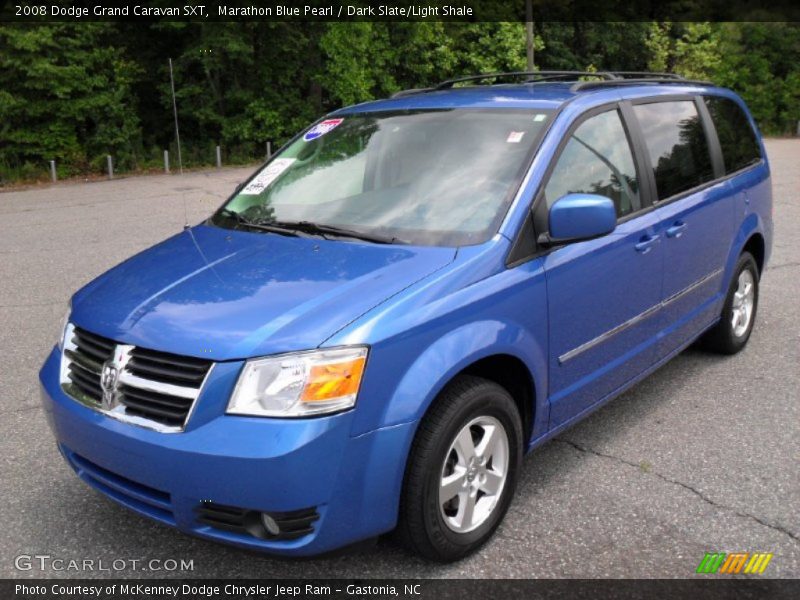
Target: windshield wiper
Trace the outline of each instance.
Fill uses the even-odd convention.
[[[298,236],[302,233],[313,235],[345,237],[382,244],[406,244],[407,242],[396,237],[385,236],[329,225],[316,223],[309,221],[277,221],[269,220],[250,221],[238,212],[227,209],[222,209],[219,214],[228,218],[232,218],[241,226],[285,235]]]
[[[288,228],[268,222],[256,222],[248,220],[244,216],[237,212],[229,209],[223,209],[218,213],[224,217],[233,218],[237,224],[243,227],[248,228],[275,233],[283,235],[298,237],[299,233],[293,228]]]
[[[268,224],[275,227],[283,227],[310,234],[331,235],[338,237],[344,237],[382,244],[406,244],[407,242],[396,237],[379,235],[331,225],[315,223],[310,221],[275,221]]]

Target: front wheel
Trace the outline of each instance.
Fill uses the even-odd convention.
[[[724,354],[734,354],[738,352],[746,345],[754,325],[758,303],[759,281],[759,273],[757,263],[751,254],[744,252],[739,258],[723,309],[720,321],[710,330],[706,333],[702,340],[702,345],[709,350]]]
[[[522,430],[519,412],[512,398],[504,388],[488,380],[471,376],[461,376],[445,389],[420,425],[410,455],[403,487],[398,534],[409,548],[430,559],[447,562],[459,559],[474,551],[489,539],[505,515],[514,493],[522,454]]]

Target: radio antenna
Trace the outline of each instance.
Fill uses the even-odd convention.
[[[181,144],[180,140],[177,108],[175,91],[172,60],[170,57],[169,62],[170,78],[172,97],[176,139],[178,155],[179,169],[180,174],[183,174],[182,165]]]
[[[186,198],[186,191],[181,191],[182,198],[184,217],[184,227],[183,225],[184,230],[190,229],[188,217],[188,212]]]
[[[179,126],[177,108],[174,80],[172,59],[168,58],[173,109],[175,128],[175,133],[178,155],[179,171],[181,175],[183,175],[181,145],[179,131]],[[189,228],[185,191],[182,195],[184,214],[184,230]]]

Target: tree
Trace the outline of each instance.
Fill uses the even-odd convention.
[[[247,161],[262,155],[267,139],[278,145],[309,123],[339,106],[385,97],[401,89],[433,86],[444,79],[484,72],[525,70],[526,66],[525,28],[522,22],[447,22],[425,21],[383,22],[188,22],[163,21],[146,24],[127,22],[3,24],[0,34],[0,179],[46,175],[46,160],[56,159],[64,175],[102,169],[106,153],[114,155],[118,170],[159,163],[161,150],[174,142],[172,107],[167,58],[173,59],[185,163],[206,164],[214,160],[213,145],[221,144],[228,161]],[[536,22],[536,68],[560,70],[648,70],[676,72],[691,78],[710,79],[742,93],[765,133],[793,131],[800,113],[800,28],[796,23]]]
[[[737,24],[720,24],[722,41],[720,65],[715,74],[715,81],[739,92],[748,104],[755,118],[765,132],[786,134],[793,132],[800,117],[800,64],[797,59],[800,54],[800,23],[741,23]]]
[[[0,126],[0,178],[7,179],[11,174],[43,167],[46,161],[56,159],[64,174],[84,172],[104,161],[107,153],[112,153],[123,167],[135,167],[137,162],[137,146],[140,140],[136,104],[130,87],[141,71],[113,44],[114,25],[107,23],[57,24],[8,26],[0,28]]]
[[[721,41],[719,29],[715,24],[703,22],[693,23],[677,23],[663,22],[650,24],[645,45],[650,53],[647,66],[649,70],[659,72],[672,72],[680,74],[690,79],[708,79],[713,77],[719,69],[721,61]]]

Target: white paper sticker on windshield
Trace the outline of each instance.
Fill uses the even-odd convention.
[[[344,121],[343,117],[334,119],[328,119],[319,123],[306,132],[303,137],[304,141],[310,141],[315,139],[324,135],[336,127]]]
[[[546,118],[546,114],[545,114],[539,113],[541,114],[536,114],[533,119],[535,121],[533,122],[538,122],[542,121]]]
[[[297,160],[293,158],[279,158],[274,160],[268,165],[254,178],[246,186],[240,193],[248,195],[258,195],[285,171],[289,167]]]
[[[507,138],[507,143],[519,143],[522,139],[524,135],[525,131],[511,131]]]

